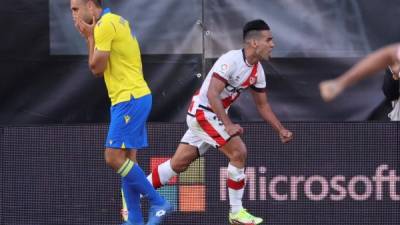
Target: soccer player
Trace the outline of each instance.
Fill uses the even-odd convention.
[[[105,81],[111,102],[111,120],[106,142],[105,157],[106,163],[122,177],[122,188],[123,198],[128,210],[128,216],[124,225],[144,225],[140,204],[140,195],[148,197],[151,204],[148,225],[160,224],[166,214],[173,210],[171,205],[157,193],[146,177],[136,160],[137,151],[148,146],[147,139],[146,123],[152,104],[152,97],[150,89],[143,77],[140,50],[136,37],[132,35],[129,22],[120,16],[110,12],[109,8],[103,8],[100,0],[71,0],[70,4],[75,25],[77,29],[86,40],[88,48],[88,62],[91,72],[98,77],[104,76]]]
[[[148,177],[149,181],[157,188],[168,183],[170,178],[186,170],[193,161],[205,154],[211,146],[217,148],[229,159],[227,184],[229,192],[230,211],[229,220],[231,224],[261,224],[264,219],[251,215],[242,205],[242,199],[245,186],[245,165],[247,154],[247,149],[240,136],[244,131],[240,125],[232,122],[227,113],[228,109],[244,90],[250,88],[253,99],[262,118],[270,124],[278,134],[283,143],[289,142],[293,137],[292,133],[283,126],[272,111],[267,99],[265,74],[260,61],[269,59],[274,45],[270,27],[263,20],[255,20],[247,23],[244,27],[243,32],[244,48],[230,51],[220,57],[209,72],[200,89],[193,97],[187,115],[187,124],[189,128],[184,135],[173,157],[155,168]]]
[[[335,79],[321,82],[319,86],[321,95],[323,99],[327,102],[331,101],[334,99],[347,88],[352,85],[368,76],[386,68],[386,67],[397,68],[396,64],[400,63],[400,44],[393,44],[382,48],[377,50],[369,55],[339,77]],[[399,77],[399,71],[392,71],[395,77]]]

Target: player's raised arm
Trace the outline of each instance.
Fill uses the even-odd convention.
[[[321,96],[327,102],[331,101],[339,95],[343,91],[350,86],[359,81],[389,66],[394,64],[399,61],[400,53],[400,44],[394,44],[382,48],[370,54],[342,75],[335,79],[321,82],[319,86],[320,90]]]

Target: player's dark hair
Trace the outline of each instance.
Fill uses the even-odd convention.
[[[253,31],[259,31],[266,30],[270,30],[270,28],[268,24],[264,21],[260,19],[256,19],[258,20],[254,20],[247,22],[243,28],[243,40],[245,40],[250,32]]]
[[[85,2],[92,1],[96,6],[101,7],[102,6],[103,0],[85,0]]]
[[[102,6],[102,2],[104,1],[101,0],[93,0],[97,6],[101,7]]]

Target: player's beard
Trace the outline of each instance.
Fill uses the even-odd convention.
[[[93,17],[89,11],[88,9],[82,16],[82,20],[86,23],[88,24],[92,24],[93,22]]]
[[[269,53],[265,53],[267,54],[263,57],[263,60],[267,60],[266,61],[270,60],[272,56],[271,57],[271,53],[267,52]]]
[[[261,51],[257,51],[257,54],[259,57],[260,62],[262,60],[268,61],[271,57],[271,53],[268,51],[263,52]]]

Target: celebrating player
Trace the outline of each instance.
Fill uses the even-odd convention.
[[[244,169],[247,156],[247,149],[240,136],[244,131],[240,125],[232,122],[227,113],[230,106],[239,96],[241,92],[249,88],[261,117],[270,124],[278,134],[283,143],[289,142],[293,137],[292,133],[282,125],[273,112],[267,100],[265,74],[260,61],[269,59],[274,45],[270,27],[263,20],[255,20],[247,23],[243,29],[244,48],[230,51],[220,57],[209,72],[200,89],[193,97],[187,114],[187,124],[189,128],[183,137],[173,157],[160,165],[147,177],[154,187],[158,188],[167,183],[170,178],[186,170],[192,162],[207,152],[210,146],[217,148],[229,158],[227,187],[229,191],[230,210],[229,219],[231,224],[261,224],[264,219],[251,215],[242,205],[242,199],[245,186],[245,173]]]

